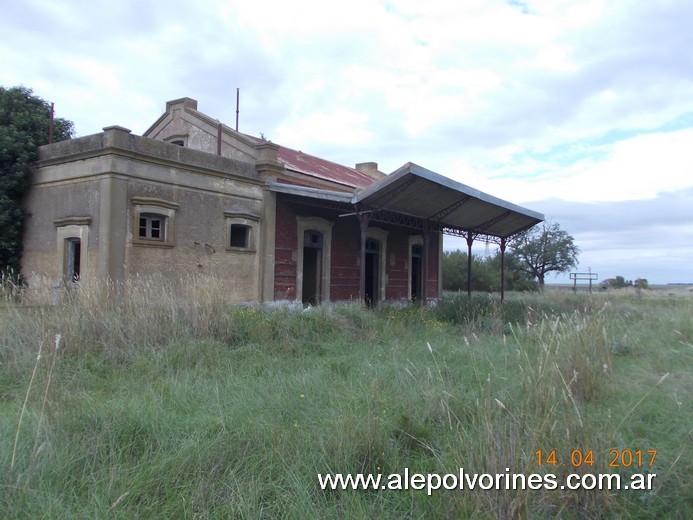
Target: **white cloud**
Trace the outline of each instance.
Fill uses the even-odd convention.
[[[578,158],[567,165],[559,165],[560,157],[549,155],[542,160],[521,155],[503,165],[491,177],[485,176],[483,170],[472,173],[473,178],[484,185],[482,189],[521,201],[538,200],[544,198],[559,198],[571,201],[615,201],[653,198],[659,193],[683,189],[693,185],[693,155],[689,152],[693,139],[693,128],[677,131],[639,135],[613,143],[587,147],[574,153]]]
[[[373,138],[368,129],[368,118],[366,114],[352,112],[346,109],[339,109],[334,111],[321,113],[315,112],[289,125],[278,127],[276,141],[294,148],[301,148],[301,141],[306,141],[317,144],[338,142],[347,147],[361,145]],[[297,134],[301,139],[296,139]]]
[[[657,194],[693,187],[693,155],[688,152],[693,132],[693,91],[693,33],[689,27],[693,14],[693,3],[683,0],[660,2],[589,0],[467,0],[463,1],[373,0],[333,3],[316,0],[277,1],[203,0],[88,2],[79,5],[67,0],[31,0],[6,4],[0,22],[0,86],[25,85],[55,104],[59,116],[73,120],[82,136],[117,123],[141,133],[163,112],[165,101],[187,95],[196,98],[202,111],[231,124],[235,118],[235,87],[241,87],[240,129],[347,165],[372,159],[389,172],[409,160],[516,203],[553,198],[575,201],[659,200]],[[677,244],[666,253],[676,256]]]

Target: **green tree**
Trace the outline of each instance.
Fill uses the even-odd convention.
[[[38,97],[34,96],[32,90],[24,87],[14,87],[7,89],[0,87],[0,271],[19,272],[22,247],[21,241],[24,218],[22,203],[30,187],[30,176],[33,164],[37,158],[37,147],[48,143],[51,112],[50,104]],[[61,118],[56,118],[53,123],[53,142],[72,138],[74,131],[72,122]]]
[[[474,255],[472,259],[472,290],[482,292],[500,292],[500,274],[501,256],[499,250],[495,255],[484,258]],[[442,263],[443,289],[450,291],[462,291],[467,289],[467,253],[460,250],[443,252]],[[517,258],[510,254],[505,255],[505,286],[507,290],[523,291],[536,290],[536,282],[533,282],[529,276],[519,270]]]
[[[544,222],[541,226],[536,226],[518,235],[511,240],[510,246],[513,254],[518,260],[518,269],[538,281],[541,290],[544,286],[546,274],[553,272],[558,273],[566,272],[577,265],[578,261],[577,257],[580,251],[574,243],[574,239],[555,222]]]

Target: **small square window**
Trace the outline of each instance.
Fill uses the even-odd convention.
[[[156,240],[163,241],[165,236],[165,217],[160,215],[148,214],[141,214],[139,220],[139,230],[138,235],[140,239],[149,240]]]
[[[230,229],[230,247],[249,248],[250,226],[239,224],[231,224]]]
[[[135,245],[159,247],[174,247],[175,213],[180,207],[178,203],[150,197],[134,196],[132,200],[133,208],[133,233],[132,240]]]

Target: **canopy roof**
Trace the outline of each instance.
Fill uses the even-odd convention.
[[[544,215],[487,194],[412,163],[408,163],[385,178],[357,191],[352,195],[330,191],[276,183],[270,185],[271,190],[302,197],[352,205],[356,212],[365,211],[403,215],[414,218],[417,225],[426,225],[449,234],[506,238],[525,230],[544,220]]]
[[[426,169],[413,163],[408,163],[385,178],[354,194],[353,203],[409,215],[440,224],[449,231],[459,231],[505,238],[531,227],[544,220],[544,215],[495,197]]]

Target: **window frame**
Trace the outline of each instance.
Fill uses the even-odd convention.
[[[90,277],[90,268],[88,260],[89,230],[91,223],[91,217],[85,216],[83,217],[70,217],[55,219],[53,222],[56,228],[56,258],[57,262],[56,269],[63,283],[69,287],[77,287]],[[70,258],[69,260],[70,249],[79,240],[79,279],[70,279],[70,267]]]
[[[132,197],[133,210],[132,241],[133,245],[142,246],[165,247],[174,247],[174,226],[176,213],[180,206],[179,204],[165,200],[148,197]],[[144,237],[140,236],[140,219],[144,218],[152,220],[156,219],[157,217],[161,219],[161,237],[155,238],[148,236]],[[148,235],[151,228],[147,225]]]
[[[424,256],[426,252],[424,245],[424,239],[423,235],[411,235],[408,239],[408,253],[407,278],[408,294],[407,298],[411,303],[413,294],[412,286],[413,262],[413,247],[417,246],[421,247],[421,286],[422,292],[427,279],[426,274],[424,271]]]
[[[169,144],[170,144],[182,147],[187,147],[189,138],[189,134],[172,134],[163,140]]]
[[[260,218],[254,215],[248,214],[224,211],[225,223],[225,237],[224,241],[226,250],[230,252],[234,252],[255,253],[257,246],[257,231]],[[232,231],[234,226],[241,226],[246,228],[246,246],[231,245]]]
[[[296,216],[297,228],[296,270],[295,291],[295,301],[299,302],[303,302],[304,246],[305,232],[309,230],[313,230],[322,234],[323,238],[322,251],[322,262],[321,271],[322,275],[320,299],[321,303],[329,302],[331,297],[331,262],[332,230],[334,222],[318,217]]]
[[[379,247],[378,256],[379,254],[379,269],[377,293],[377,299],[375,303],[386,301],[387,292],[387,288],[389,280],[387,272],[387,265],[390,261],[387,255],[387,239],[389,232],[379,227],[368,227],[366,231],[366,238],[374,240],[378,243]]]
[[[148,240],[165,242],[166,224],[166,217],[158,213],[140,213],[138,220],[138,240]],[[160,223],[157,230],[159,235],[156,237],[152,236],[155,230],[154,223],[156,222]],[[144,219],[144,237],[142,234],[143,227],[142,222]]]

